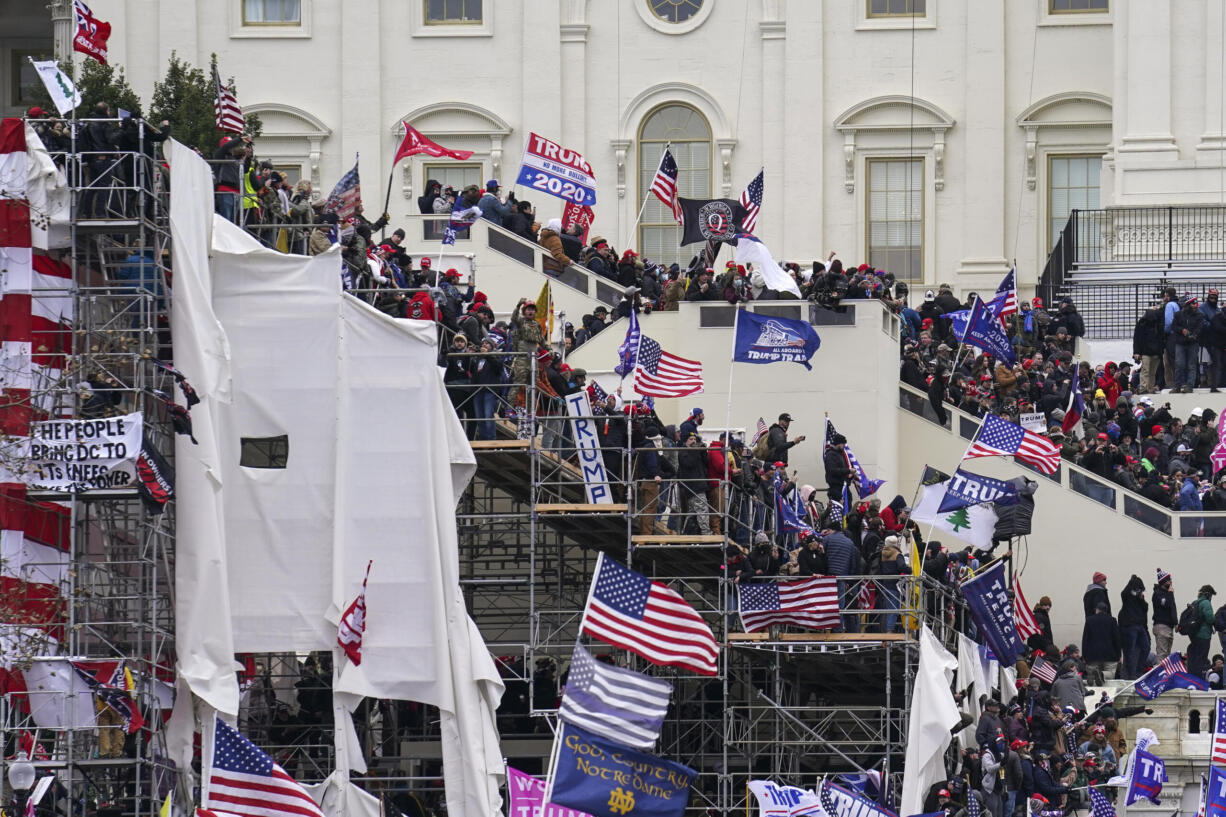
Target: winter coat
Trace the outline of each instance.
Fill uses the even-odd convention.
[[[788,450],[797,444],[796,440],[787,441],[787,433],[779,423],[775,423],[770,428],[768,434],[768,459],[772,461],[779,461],[788,464]]]
[[[1088,662],[1118,662],[1121,656],[1122,644],[1117,623],[1109,614],[1096,614],[1088,617],[1084,623],[1081,644],[1083,657]]]
[[[811,550],[807,547],[801,547],[797,559],[800,576],[827,575],[828,571],[828,565],[826,555],[821,549]]]
[[[1135,325],[1133,336],[1133,353],[1148,356],[1162,355],[1165,349],[1164,317],[1162,309],[1156,307],[1145,312]]]
[[[567,266],[572,263],[572,259],[564,253],[559,233],[547,228],[540,230],[538,243],[550,254],[543,259],[543,268],[545,272],[559,273]]]
[[[832,446],[823,454],[823,461],[827,483],[832,493],[841,492],[844,484],[852,472],[848,464],[847,458],[843,450]]]
[[[1107,611],[1110,615],[1111,609],[1111,603],[1105,587],[1097,584],[1090,584],[1083,596],[1083,608],[1085,617],[1088,618],[1094,615],[1096,610],[1097,605],[1101,602],[1107,604]]]
[[[1175,315],[1171,323],[1172,333],[1177,344],[1184,345],[1198,344],[1200,335],[1205,322],[1203,316],[1195,309],[1181,308]]]
[[[1173,591],[1155,583],[1153,587],[1152,602],[1152,619],[1154,624],[1161,624],[1173,627],[1177,624],[1179,615],[1174,596]]]
[[[510,201],[503,203],[492,192],[487,192],[482,195],[477,204],[481,211],[483,218],[491,221],[496,224],[501,225],[506,217],[510,214],[514,206]]]
[[[860,560],[858,550],[849,538],[843,533],[838,530],[826,536],[822,541],[826,552],[828,570],[831,575],[840,576],[857,575],[860,569],[859,564]]]
[[[1145,589],[1143,581],[1134,574],[1121,592],[1122,605],[1118,617],[1118,623],[1121,628],[1128,626],[1138,626],[1144,629],[1148,624],[1148,603],[1145,598]]]
[[[1062,707],[1072,706],[1079,711],[1085,711],[1086,690],[1084,681],[1075,668],[1070,668],[1059,673],[1050,690],[1051,698]]]

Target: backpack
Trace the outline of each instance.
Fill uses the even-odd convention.
[[[1191,602],[1187,605],[1180,615],[1177,625],[1176,630],[1180,635],[1191,636],[1196,633],[1200,626],[1198,606],[1198,601]]]
[[[769,440],[769,431],[762,434],[755,443],[752,450],[752,454],[755,459],[766,461],[770,459],[769,455],[771,451]]]
[[[1215,613],[1213,625],[1215,630],[1219,632],[1226,632],[1226,604],[1223,604]]]

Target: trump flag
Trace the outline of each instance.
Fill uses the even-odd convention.
[[[733,360],[737,362],[761,364],[785,361],[796,362],[811,370],[810,359],[820,347],[820,338],[812,326],[805,321],[760,315],[741,309],[737,317]]]

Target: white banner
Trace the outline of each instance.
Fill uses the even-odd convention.
[[[143,422],[140,412],[117,417],[83,420],[55,420],[32,423],[30,435],[28,463],[23,463],[24,483],[34,488],[70,492],[109,488],[121,488],[135,485],[135,462],[141,451]]]
[[[1045,416],[1043,412],[1032,412],[1030,413],[1021,413],[1019,416],[1019,424],[1025,429],[1039,433],[1046,434],[1047,430],[1045,422]]]
[[[613,504],[613,498],[607,479],[596,427],[587,393],[582,390],[566,397],[568,412],[571,417],[573,435],[584,478],[588,502],[592,504]]]

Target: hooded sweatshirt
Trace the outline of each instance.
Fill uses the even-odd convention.
[[[1159,584],[1154,584],[1153,589],[1152,601],[1153,607],[1152,619],[1154,624],[1167,625],[1173,627],[1177,624],[1178,614],[1174,597],[1172,590]]]
[[[1144,582],[1134,574],[1129,580],[1121,594],[1122,605],[1118,617],[1118,623],[1120,627],[1137,626],[1143,628],[1148,627],[1148,618],[1149,606],[1146,600]]]

